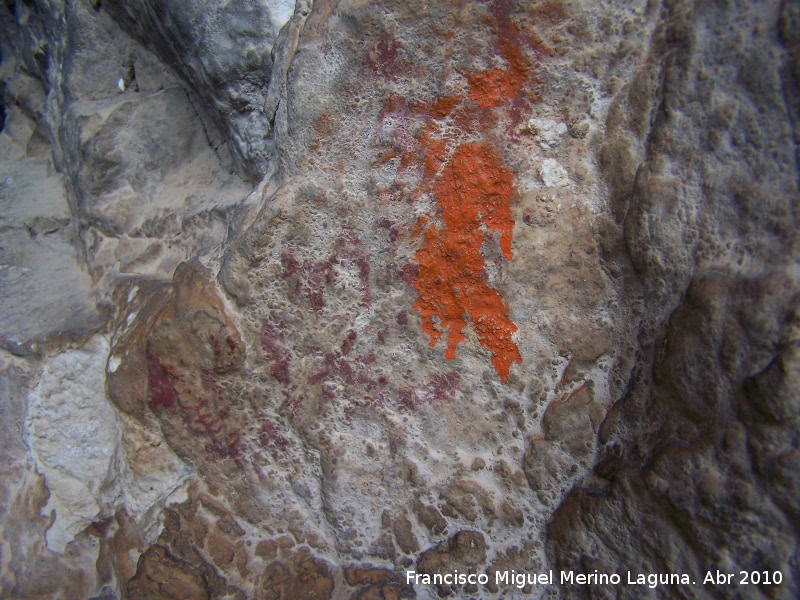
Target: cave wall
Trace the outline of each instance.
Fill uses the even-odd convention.
[[[796,2],[625,1],[616,3],[512,1],[214,0],[29,0],[2,3],[0,174],[0,471],[0,596],[12,598],[632,598],[798,597],[796,458],[798,439],[798,139],[800,10]],[[496,585],[495,572],[548,572],[686,573],[698,584],[645,586]],[[699,582],[712,569],[782,572],[782,585],[741,588]],[[405,575],[454,571],[489,575],[488,585],[412,585]]]

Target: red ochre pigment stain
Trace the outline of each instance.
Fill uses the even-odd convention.
[[[511,246],[513,223],[510,214],[509,204],[512,193],[512,173],[502,166],[491,148],[475,143],[460,145],[440,173],[434,185],[434,192],[440,206],[445,227],[441,229],[433,225],[425,231],[422,246],[414,256],[420,270],[413,284],[420,297],[412,308],[422,315],[424,332],[429,335],[431,348],[443,336],[443,330],[448,329],[448,346],[444,356],[449,359],[455,358],[456,346],[466,338],[464,333],[469,318],[481,344],[491,352],[493,365],[503,383],[508,379],[510,364],[521,363],[521,355],[511,336],[518,329],[509,318],[501,295],[484,281],[484,259],[481,252],[485,234],[484,229],[499,232],[501,249],[508,260],[512,258]]]

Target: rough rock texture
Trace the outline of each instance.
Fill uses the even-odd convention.
[[[152,0],[122,1],[111,0],[103,4],[103,8],[130,34],[151,50],[180,75],[191,91],[210,113],[243,172],[257,181],[268,171],[273,148],[274,114],[264,115],[261,111],[267,89],[275,88],[271,84],[275,42],[282,27],[295,13],[294,2],[287,0],[183,2],[179,1],[157,2]],[[220,144],[222,140],[214,140],[214,145]]]
[[[647,74],[636,72],[629,89],[623,88],[613,101],[606,126],[632,131],[601,147],[616,218],[622,223],[627,248],[646,293],[637,361],[627,388],[603,424],[595,474],[589,484],[571,492],[549,526],[549,551],[556,565],[585,571],[615,569],[628,564],[640,573],[684,572],[698,579],[719,565],[728,572],[770,570],[792,575],[781,587],[760,586],[738,591],[745,597],[791,598],[798,595],[797,517],[798,513],[797,466],[797,390],[791,382],[796,372],[797,323],[800,298],[797,276],[798,237],[797,20],[797,3],[773,4],[758,12],[741,5],[713,7],[702,3],[676,2],[668,4],[650,42],[652,59],[646,68],[658,70],[660,85],[636,92],[637,78],[647,82]],[[645,91],[650,98],[635,103],[658,107],[647,128],[636,134],[634,100]],[[639,167],[622,181],[621,156],[641,156]],[[707,585],[710,598],[736,595],[736,585]],[[597,591],[597,597],[640,598],[636,588],[620,593],[611,589]],[[672,597],[694,597],[678,586],[660,591]]]
[[[800,272],[797,267],[800,99],[800,9],[795,1],[719,3],[678,0],[601,3],[566,1],[168,0],[22,0],[0,4],[0,220],[0,596],[10,598],[248,599],[541,598],[797,598],[799,591],[797,458],[800,361]],[[496,573],[535,572],[620,573],[623,585],[498,584]],[[781,585],[744,587],[702,583],[706,570],[781,572]],[[408,570],[430,576],[454,572],[489,575],[487,585],[408,583]],[[628,574],[687,573],[696,585],[627,585]]]

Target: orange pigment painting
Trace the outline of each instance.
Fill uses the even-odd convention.
[[[482,345],[492,353],[492,363],[501,380],[507,381],[510,365],[521,362],[521,355],[511,336],[518,329],[507,315],[502,296],[488,285],[483,277],[484,259],[480,251],[485,235],[482,227],[500,233],[500,244],[505,257],[510,260],[513,222],[510,216],[509,202],[512,191],[512,176],[509,170],[503,168],[490,148],[473,143],[460,145],[434,185],[434,190],[441,207],[445,229],[430,226],[425,232],[423,245],[414,256],[420,267],[414,286],[420,296],[412,309],[419,311],[423,320],[423,330],[430,336],[432,348],[443,335],[442,329],[448,329],[448,346],[444,356],[454,359],[456,346],[466,338],[463,332],[467,325],[466,316],[470,319]]]
[[[464,130],[484,127],[497,119],[492,114],[518,94],[528,75],[519,51],[510,44],[501,43],[500,52],[506,62],[506,68],[496,68],[468,76],[469,90],[465,96],[442,97],[425,111],[429,119],[418,139],[420,152],[404,152],[401,166],[421,165],[428,185],[423,186],[435,196],[443,225],[435,225],[432,219],[422,218],[412,230],[412,235],[423,234],[422,245],[414,255],[419,271],[413,284],[419,296],[412,309],[421,314],[423,331],[429,336],[431,348],[447,334],[446,359],[455,359],[457,346],[466,339],[465,330],[470,322],[481,345],[491,353],[493,366],[502,382],[507,382],[511,365],[523,362],[519,350],[512,338],[518,327],[510,320],[503,298],[499,292],[488,285],[485,276],[485,260],[481,252],[487,233],[493,232],[499,235],[500,249],[507,260],[512,260],[513,222],[509,206],[513,193],[513,173],[503,164],[489,141],[462,143],[448,149],[448,144],[437,132],[436,120],[451,117]]]
[[[508,64],[508,68],[504,69],[498,68],[474,74],[468,77],[470,88],[469,97],[482,109],[498,107],[505,103],[516,95],[526,78],[524,69],[519,51],[509,43],[504,43],[501,52]]]

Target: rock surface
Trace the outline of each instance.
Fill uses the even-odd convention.
[[[800,300],[798,231],[800,108],[800,10],[795,2],[711,3],[689,0],[592,2],[284,0],[233,1],[33,0],[0,4],[0,204],[0,597],[11,598],[247,599],[538,598],[796,598],[799,592],[797,467]],[[621,585],[507,584],[497,574],[548,572],[620,573]],[[742,587],[702,582],[707,570],[781,572],[781,585]],[[430,577],[455,572],[487,576],[487,584],[424,584],[406,579],[409,570]],[[695,585],[627,585],[628,574],[687,573]]]

